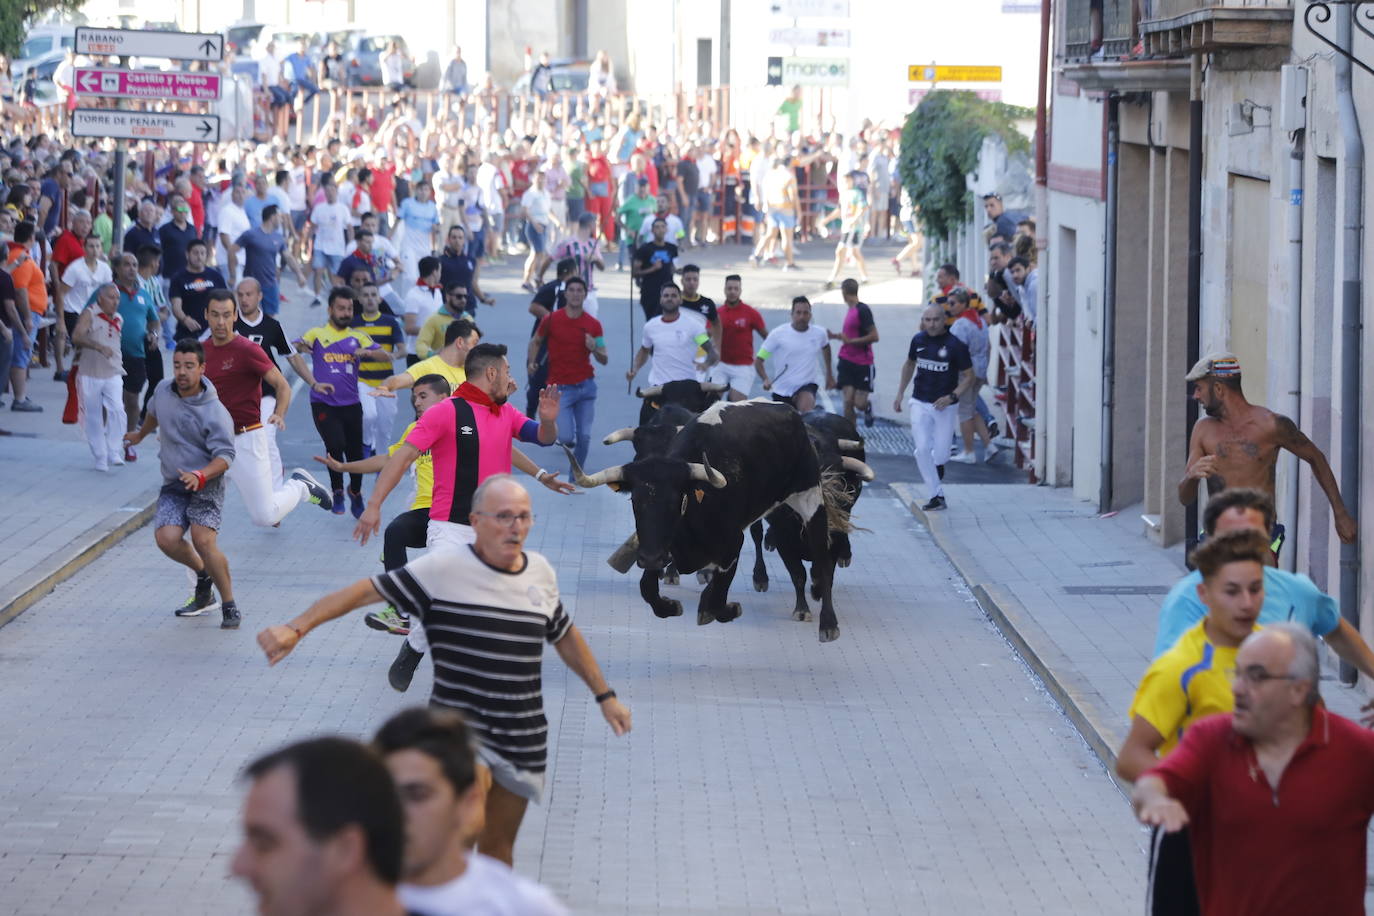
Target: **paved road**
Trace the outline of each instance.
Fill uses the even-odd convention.
[[[859,503],[855,564],[838,577],[841,641],[821,646],[814,625],[793,623],[783,566],[769,556],[774,588],[766,594],[736,591],[746,614],[735,623],[698,628],[692,615],[661,622],[642,605],[634,585],[602,562],[632,526],[627,500],[604,490],[570,498],[538,490],[532,547],[553,559],[568,604],[636,720],[630,737],[614,739],[582,687],[550,652],[545,689],[553,735],[549,797],[528,818],[516,851],[517,867],[554,887],[579,912],[595,914],[702,913],[1128,913],[1140,909],[1144,843],[1118,790],[969,597],[933,542],[884,486],[874,486]],[[7,701],[0,711],[0,910],[18,913],[245,913],[252,907],[244,888],[224,878],[237,841],[238,771],[251,756],[286,741],[325,731],[364,736],[391,712],[424,698],[427,661],[406,698],[391,692],[384,675],[398,642],[347,619],[316,632],[284,665],[268,670],[252,641],[258,627],[286,619],[323,592],[378,567],[376,551],[350,543],[351,522],[303,506],[276,531],[252,528],[231,493],[223,542],[231,559],[245,628],[225,634],[212,619],[174,620],[169,611],[185,597],[186,580],[139,531],[0,632]],[[529,325],[513,280],[492,278],[502,304],[478,317],[491,339],[520,343]],[[623,345],[604,374],[598,430],[627,425],[636,409],[623,388]],[[294,406],[282,448],[289,463],[319,449],[304,407]],[[609,340],[625,340],[624,304],[607,313]],[[589,463],[597,468],[626,454],[597,444]],[[295,304],[287,330],[303,328],[305,308]],[[716,288],[723,270],[708,270],[703,287]]]

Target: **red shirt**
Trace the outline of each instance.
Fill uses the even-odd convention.
[[[510,166],[512,193],[519,197],[525,191],[532,185],[531,176],[533,160],[513,159]]]
[[[585,335],[591,335],[594,339],[603,337],[603,329],[598,320],[584,312],[576,319],[571,318],[565,309],[559,309],[544,317],[536,333],[547,340],[549,365],[548,382],[555,385],[574,385],[594,377],[590,353],[585,344]]]
[[[192,218],[192,223],[195,227],[198,237],[204,233],[205,213],[203,191],[193,182],[189,202]]]
[[[219,347],[210,337],[204,341],[205,359],[205,374],[215,386],[220,400],[230,414],[235,432],[261,423],[261,402],[263,377],[275,367],[261,347],[244,337],[237,335],[227,344]]]
[[[52,258],[59,266],[59,276],[63,273],[68,265],[84,256],[84,243],[69,230],[64,230],[53,245]]]
[[[370,187],[371,200],[374,212],[381,213],[389,212],[392,208],[395,189],[395,178],[396,170],[393,166],[388,168],[373,167],[372,174],[372,183]]]
[[[452,397],[427,409],[405,438],[406,443],[421,451],[430,453],[433,467],[433,483],[430,519],[468,524],[473,494],[481,482],[492,475],[511,472],[512,439],[519,438],[527,442],[537,443],[538,424],[508,403],[503,404],[494,415],[488,407],[457,397]]]
[[[1249,741],[1233,731],[1231,714],[1217,714],[1190,725],[1177,748],[1146,774],[1158,776],[1189,814],[1192,852],[1202,911],[1210,916],[1286,916],[1303,913],[1343,916],[1364,913],[1367,832],[1374,809],[1374,734],[1320,706],[1314,710],[1311,730],[1284,770],[1278,788],[1271,787]]]
[[[717,315],[721,325],[721,362],[732,365],[753,365],[755,351],[753,338],[754,330],[766,337],[768,330],[759,312],[746,304],[741,302],[733,306],[726,303],[717,306]]]

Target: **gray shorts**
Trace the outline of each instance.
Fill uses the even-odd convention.
[[[961,397],[957,405],[957,420],[961,423],[973,419],[976,411],[976,403],[981,390],[987,383],[986,379],[979,377],[972,388]]]
[[[481,763],[491,770],[494,781],[508,791],[518,796],[537,803],[541,802],[545,781],[545,773],[520,769],[478,741],[475,742],[477,756]]]
[[[154,528],[171,526],[187,530],[192,524],[218,531],[220,527],[225,492],[224,477],[220,476],[209,481],[201,491],[189,492],[180,481],[164,485],[159,494],[154,520]]]

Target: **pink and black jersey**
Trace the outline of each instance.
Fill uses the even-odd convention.
[[[508,403],[501,405],[497,412],[459,397],[453,397],[428,409],[405,438],[406,443],[422,452],[429,451],[432,458],[434,479],[430,518],[434,520],[468,524],[473,494],[482,481],[495,474],[511,473],[512,439],[536,444],[539,425]]]

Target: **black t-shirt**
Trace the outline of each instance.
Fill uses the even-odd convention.
[[[439,256],[441,271],[440,283],[442,287],[461,286],[468,290],[470,304],[475,298],[472,293],[472,278],[476,268],[475,262],[463,252],[453,254],[450,249],[446,248]]]
[[[683,308],[687,308],[695,311],[702,315],[707,320],[708,324],[716,324],[718,320],[716,303],[710,297],[700,296],[696,301],[689,301],[684,297],[681,304]]]
[[[688,197],[689,203],[694,204],[694,199],[699,187],[700,176],[698,167],[695,162],[684,157],[677,163],[677,174],[682,182],[683,190]]]
[[[167,278],[173,278],[187,267],[186,251],[190,243],[198,238],[195,227],[190,221],[183,230],[178,228],[174,222],[168,222],[159,228],[158,233],[162,250],[161,275]]]
[[[534,302],[539,304],[551,312],[561,309],[565,306],[564,291],[564,282],[555,280],[541,285],[532,298]],[[543,318],[535,318],[534,325],[531,331],[531,337],[536,332]]]
[[[640,276],[641,301],[658,306],[661,288],[673,278],[673,262],[678,256],[679,252],[676,245],[668,242],[660,243],[651,241],[640,246],[634,253],[634,259],[647,267],[657,265],[658,269]]]
[[[178,321],[175,335],[178,340],[185,337],[198,338],[207,325],[206,314],[210,292],[218,288],[227,288],[224,277],[215,268],[205,267],[198,275],[184,269],[172,277],[168,293],[169,300],[180,298],[182,313],[200,325],[201,331],[190,331]]]
[[[937,337],[930,337],[923,331],[914,336],[909,347],[908,358],[916,363],[912,393],[912,397],[919,401],[931,403],[954,392],[958,384],[960,372],[972,368],[971,356],[965,344],[952,334],[947,332]]]
[[[141,224],[135,223],[126,231],[123,241],[123,252],[136,255],[141,247],[149,245],[161,248],[161,240],[157,230],[144,228]]]
[[[250,324],[240,315],[235,322],[235,332],[261,347],[265,352],[275,368],[279,368],[274,353],[287,357],[292,351],[281,326],[277,320],[266,313],[260,312],[257,324]],[[275,390],[264,381],[262,393],[266,396],[275,396]]]
[[[23,315],[19,313],[15,287],[9,274],[0,270],[0,303],[8,301],[14,303],[16,312],[22,324]],[[0,320],[5,320],[9,313],[0,307]]]

